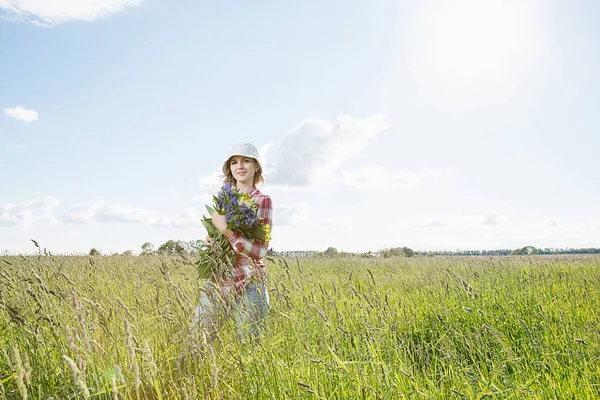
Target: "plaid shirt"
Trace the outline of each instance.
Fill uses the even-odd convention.
[[[239,293],[246,285],[252,281],[262,281],[266,276],[264,270],[265,266],[262,260],[267,254],[269,242],[253,242],[247,239],[238,231],[233,231],[233,235],[229,239],[234,251],[237,255],[236,261],[232,269],[233,280],[227,280],[222,283],[222,291],[224,295],[232,289]],[[273,208],[271,198],[267,195],[263,194],[254,185],[249,194],[253,201],[257,204],[258,208],[257,212],[259,217],[263,219],[263,223],[273,226],[272,220]]]

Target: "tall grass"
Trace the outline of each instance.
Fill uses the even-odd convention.
[[[198,294],[193,265],[181,258],[139,257],[0,257],[0,398],[188,399],[273,399],[528,398],[600,398],[600,257],[430,258],[360,259],[341,258],[292,260],[279,258],[268,262],[271,311],[259,343],[237,340],[233,326],[226,326],[213,343],[205,342],[201,333],[194,336],[200,350],[180,360]]]

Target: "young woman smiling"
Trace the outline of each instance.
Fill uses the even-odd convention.
[[[269,242],[253,242],[245,238],[241,232],[227,228],[227,222],[224,216],[215,212],[212,216],[213,224],[228,240],[237,256],[229,277],[218,282],[213,281],[209,282],[206,292],[202,292],[199,303],[196,309],[192,329],[202,329],[211,340],[227,318],[234,318],[239,336],[243,340],[257,338],[266,315],[269,309],[269,297],[266,285],[265,265],[263,261],[269,247]],[[241,143],[233,146],[223,164],[224,183],[232,183],[239,192],[247,193],[258,206],[257,214],[264,222],[272,227],[273,204],[270,197],[258,190],[256,186],[264,181],[261,165],[256,147],[249,143]],[[210,245],[211,241],[207,236],[206,240]]]

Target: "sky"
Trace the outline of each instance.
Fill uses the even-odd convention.
[[[0,253],[36,253],[32,239],[54,254],[82,254],[94,247],[106,254],[131,250],[138,252],[146,241],[157,247],[168,240],[201,240],[207,234],[199,221],[220,185],[220,168],[234,142],[250,142],[259,147],[266,181],[258,188],[272,197],[274,209],[273,250],[337,250],[359,252],[402,246],[421,250],[507,249],[531,245],[543,248],[600,247],[600,168],[597,161],[600,135],[600,3],[596,1],[553,2],[537,0],[375,1],[230,2],[135,0],[0,0]]]

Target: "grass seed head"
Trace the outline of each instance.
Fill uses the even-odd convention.
[[[27,389],[24,381],[25,379],[25,372],[19,351],[18,346],[13,346],[12,349],[13,362],[17,373],[14,378],[18,388],[23,400],[27,400],[28,396]]]
[[[63,360],[66,362],[71,372],[73,381],[76,385],[81,391],[85,399],[90,399],[90,393],[88,388],[85,382],[83,373],[82,372],[71,358],[65,355],[62,355]]]

